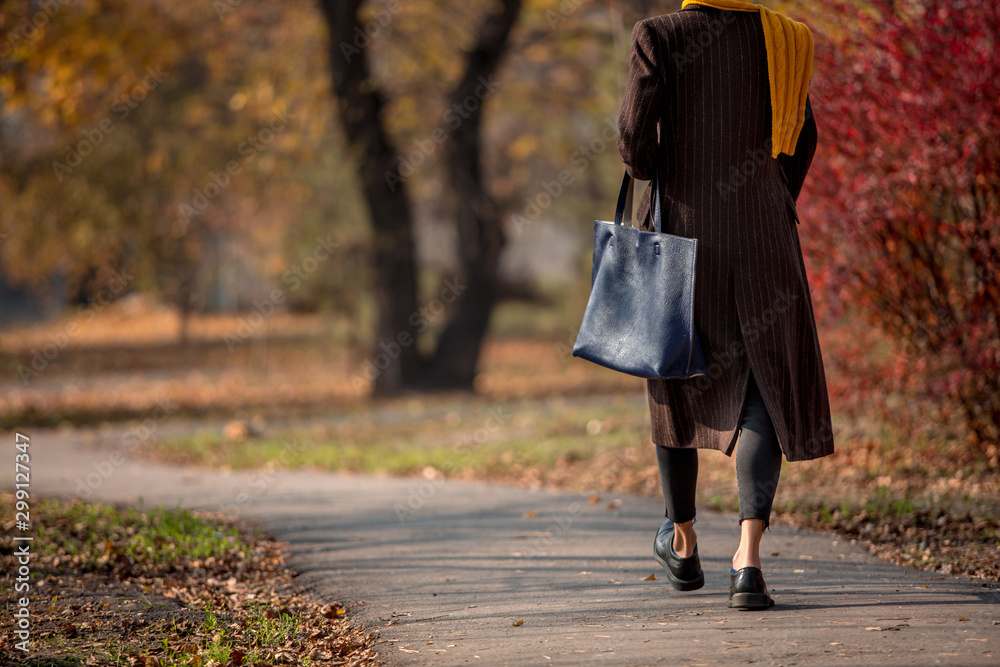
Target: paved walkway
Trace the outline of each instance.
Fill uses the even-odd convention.
[[[595,505],[580,495],[453,481],[436,485],[417,479],[379,478],[308,472],[225,472],[148,464],[121,452],[121,432],[112,431],[86,444],[79,431],[32,431],[32,493],[68,495],[88,490],[91,499],[212,509],[231,507],[291,545],[301,582],[322,595],[346,603],[351,617],[379,632],[379,654],[387,665],[881,665],[1000,665],[1000,589],[981,582],[902,569],[874,559],[859,548],[831,537],[779,528],[765,539],[765,575],[778,605],[768,612],[740,612],[727,609],[729,559],[738,539],[735,517],[703,512],[696,523],[707,586],[689,594],[671,590],[651,555],[652,537],[662,518],[662,505],[651,498],[606,495]]]

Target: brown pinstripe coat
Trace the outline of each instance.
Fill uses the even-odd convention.
[[[647,181],[658,169],[663,197],[663,231],[699,239],[696,272],[695,321],[709,366],[709,376],[685,380],[649,380],[648,393],[654,443],[662,446],[710,448],[732,454],[751,368],[758,383],[785,457],[792,462],[832,454],[833,439],[823,363],[797,230],[796,200],[815,150],[817,133],[810,108],[793,157],[771,158],[771,110],[765,44],[758,14],[693,6],[674,13],[644,20],[635,25],[628,83],[619,118],[619,153],[632,176]],[[636,216],[650,229],[648,191]]]

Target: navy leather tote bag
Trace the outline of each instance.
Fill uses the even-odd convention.
[[[626,171],[619,195],[614,222],[595,221],[592,289],[572,355],[624,373],[648,379],[682,379],[706,374],[707,370],[693,318],[697,240],[661,232],[661,205],[658,186],[653,180],[653,217],[655,232],[642,231],[631,225],[634,183]]]

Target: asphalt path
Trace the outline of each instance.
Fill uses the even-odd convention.
[[[255,521],[264,531],[290,544],[299,583],[321,596],[344,603],[352,619],[378,633],[378,653],[386,665],[899,665],[1000,665],[1000,587],[977,580],[900,568],[872,557],[860,547],[828,535],[777,527],[763,539],[764,574],[777,606],[765,612],[727,609],[730,559],[739,539],[735,516],[701,511],[696,526],[707,585],[697,592],[674,592],[652,555],[652,538],[663,517],[663,505],[652,498],[605,494],[595,503],[588,496],[482,483],[349,475],[308,471],[227,471],[160,465],[141,460],[125,447],[122,428],[31,430],[31,494],[85,497],[100,501],[227,511]],[[11,488],[12,472],[2,479]]]

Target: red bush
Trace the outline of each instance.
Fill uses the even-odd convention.
[[[882,328],[899,347],[884,372],[906,378],[909,384],[962,416],[972,440],[996,467],[1000,436],[1000,70],[1000,12],[994,0],[875,0],[859,3],[828,1],[811,22],[818,41],[811,95],[822,142],[802,201],[803,219],[815,226],[806,248],[814,271],[818,305],[837,303],[827,314],[860,312],[868,322]]]

